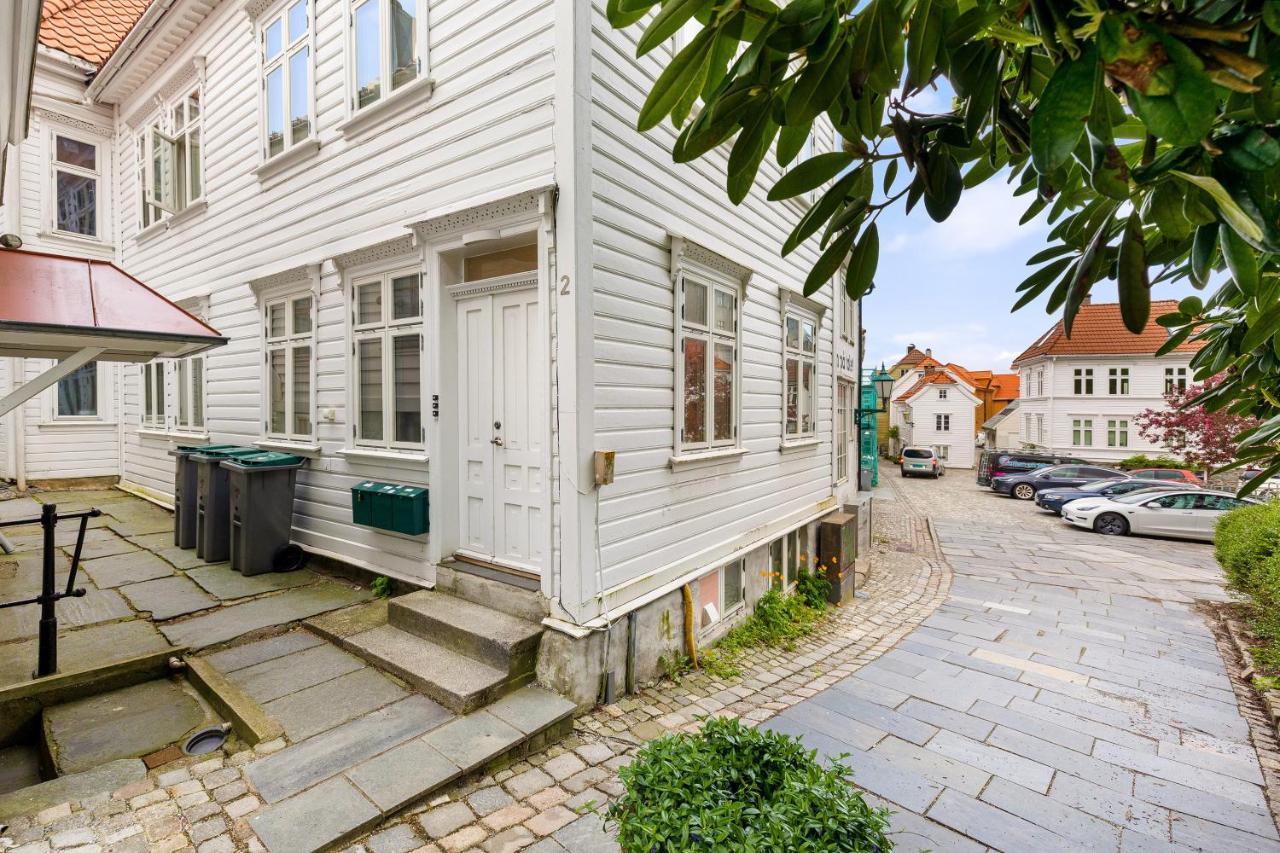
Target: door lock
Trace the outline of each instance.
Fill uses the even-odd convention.
[[[492,444],[499,447],[503,446],[503,441],[500,437],[496,437],[490,440]]]

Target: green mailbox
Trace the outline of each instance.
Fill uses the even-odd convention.
[[[419,535],[429,532],[429,497],[428,488],[371,481],[363,481],[352,487],[352,518],[354,523],[410,535]]]

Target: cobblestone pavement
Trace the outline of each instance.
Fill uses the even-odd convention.
[[[825,754],[851,753],[856,782],[890,803],[901,849],[968,850],[1280,850],[1257,754],[1212,633],[1191,603],[1197,599],[1221,599],[1220,574],[1208,545],[1148,539],[1108,539],[1070,527],[1032,506],[977,489],[969,472],[954,471],[941,481],[900,481],[894,472],[886,484],[908,508],[927,513],[954,576],[947,602],[896,647],[827,691],[781,712],[767,726],[799,735]]]

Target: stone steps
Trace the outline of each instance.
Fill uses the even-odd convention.
[[[533,670],[543,629],[540,625],[461,598],[430,591],[420,591],[396,598],[389,601],[388,622],[394,627],[429,640],[506,672],[513,678]]]

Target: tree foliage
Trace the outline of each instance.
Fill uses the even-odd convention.
[[[1224,410],[1210,411],[1198,401],[1200,397],[1220,382],[1211,378],[1207,383],[1165,393],[1165,406],[1144,410],[1135,419],[1139,435],[1148,442],[1166,448],[1196,469],[1214,468],[1231,464],[1239,450],[1234,436],[1259,425],[1255,419],[1234,414]]]
[[[1027,261],[1035,268],[1017,288],[1016,310],[1044,296],[1049,313],[1062,312],[1067,331],[1096,281],[1116,279],[1124,322],[1135,333],[1149,322],[1153,286],[1186,279],[1206,295],[1184,298],[1176,311],[1155,319],[1170,332],[1164,352],[1192,339],[1205,342],[1191,363],[1197,381],[1223,376],[1198,402],[1208,410],[1258,418],[1260,425],[1242,440],[1240,463],[1261,461],[1280,473],[1280,80],[1280,2],[1273,0],[790,0],[608,0],[607,13],[613,27],[643,27],[637,53],[646,54],[694,21],[698,30],[666,65],[637,117],[642,131],[669,119],[680,132],[671,152],[677,163],[690,161],[727,145],[727,194],[735,204],[746,198],[766,155],[788,170],[768,193],[775,200],[823,190],[780,249],[784,255],[813,239],[822,251],[803,287],[812,294],[847,265],[844,285],[858,299],[871,287],[878,258],[877,217],[892,204],[923,208],[937,222],[951,215],[964,191],[995,178],[1008,178],[1028,201],[1023,223],[1043,214],[1052,225],[1047,246]],[[796,162],[815,121],[825,114],[844,141],[842,149]],[[912,108],[911,96],[945,80],[956,94],[951,111],[926,115]]]

